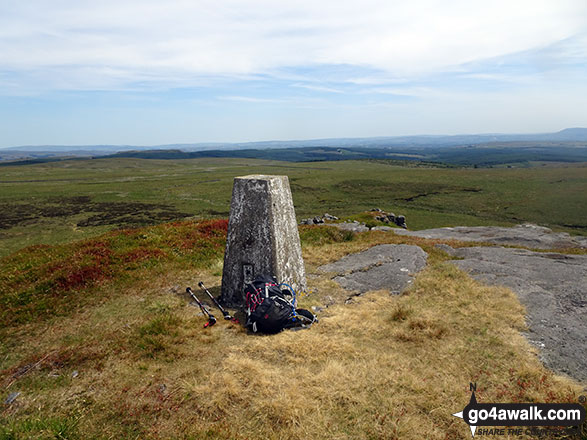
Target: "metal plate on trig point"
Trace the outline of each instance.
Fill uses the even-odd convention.
[[[243,276],[244,284],[245,286],[252,283],[254,276],[254,269],[252,264],[243,264]]]

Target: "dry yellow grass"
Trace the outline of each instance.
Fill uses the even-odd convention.
[[[311,277],[309,293],[301,300],[303,305],[320,304],[326,294],[338,300],[320,314],[320,322],[308,330],[268,336],[248,335],[242,327],[221,319],[213,328],[202,329],[205,320],[181,292],[201,279],[209,286],[219,286],[218,270],[171,272],[154,279],[147,276],[130,291],[109,295],[106,302],[44,327],[31,326],[17,336],[22,347],[2,362],[3,367],[39,362],[22,376],[8,368],[3,377],[4,392],[21,391],[17,404],[3,410],[4,424],[19,438],[49,438],[56,428],[40,420],[61,420],[66,426],[64,438],[261,439],[470,439],[467,425],[450,414],[461,410],[469,400],[469,382],[476,382],[480,402],[555,402],[576,401],[582,385],[550,373],[539,363],[535,352],[519,332],[524,329],[524,310],[510,290],[480,285],[458,269],[443,262],[442,252],[432,249],[433,242],[372,233],[353,241],[303,249],[309,269],[380,242],[417,242],[431,252],[428,268],[417,277],[412,288],[403,296],[392,296],[386,291],[370,292],[344,305],[346,294],[324,276]]]

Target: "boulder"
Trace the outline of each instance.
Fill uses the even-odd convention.
[[[396,217],[395,218],[395,224],[403,228],[407,228],[405,216],[401,215],[400,215]]]

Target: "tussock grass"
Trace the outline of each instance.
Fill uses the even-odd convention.
[[[101,284],[100,301],[84,305],[58,320],[24,324],[14,328],[11,353],[5,351],[1,360],[1,398],[13,391],[22,392],[15,404],[1,408],[0,439],[68,438],[73,439],[143,438],[152,439],[470,439],[469,427],[451,415],[467,405],[469,382],[477,382],[477,398],[482,402],[576,402],[582,386],[545,370],[520,332],[525,329],[524,310],[513,293],[506,289],[481,285],[445,261],[448,256],[434,248],[435,241],[371,232],[347,238],[323,232],[331,228],[311,228],[311,234],[326,234],[312,244],[305,240],[304,253],[310,272],[319,265],[382,242],[418,244],[430,253],[429,264],[406,294],[392,297],[387,291],[369,292],[347,304],[336,300],[320,314],[320,322],[310,329],[271,336],[248,335],[241,326],[221,319],[214,327],[203,329],[206,320],[184,293],[185,287],[201,280],[218,293],[217,257],[211,256],[209,266],[194,267],[168,266],[165,272],[137,271],[141,278],[121,289],[117,284]],[[325,303],[322,297],[330,295],[339,300],[348,295],[324,275],[310,277],[310,290],[300,299],[302,308]]]

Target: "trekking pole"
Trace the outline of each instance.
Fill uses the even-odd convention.
[[[204,325],[205,328],[213,325],[216,323],[216,319],[209,311],[204,304],[202,304],[191,289],[190,287],[187,287],[186,290],[196,302],[199,306],[203,313],[209,318],[208,322]]]
[[[217,300],[213,296],[204,285],[203,282],[199,282],[198,285],[201,289],[205,291],[205,292],[219,309],[223,315],[225,320],[232,320],[235,322],[239,322],[229,314],[229,312],[224,309]]]

